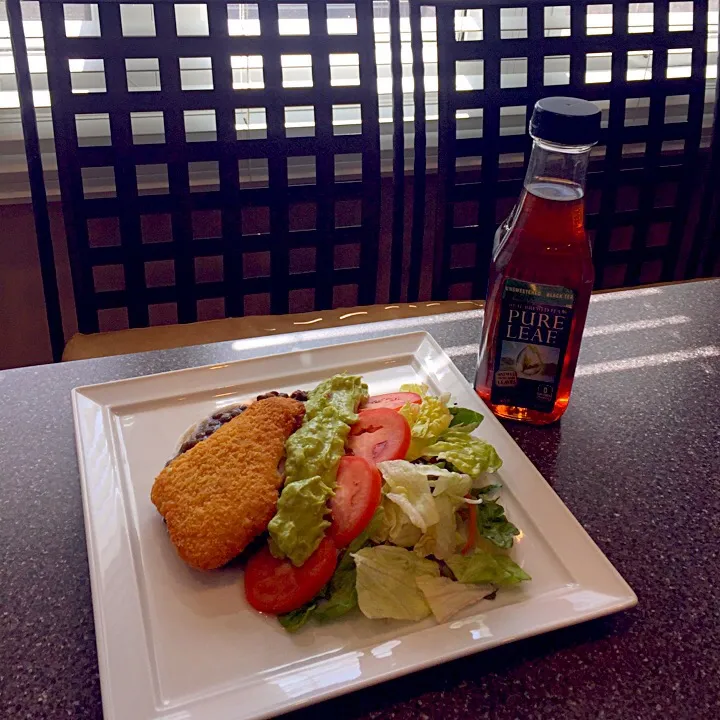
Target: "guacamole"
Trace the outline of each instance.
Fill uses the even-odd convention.
[[[337,465],[344,454],[345,442],[351,426],[357,419],[357,408],[368,396],[367,388],[359,376],[337,375],[323,382],[309,393],[303,425],[286,441],[285,486],[279,499],[276,513],[269,525],[271,551],[277,557],[288,557],[294,565],[301,566],[319,545],[330,523],[326,516],[328,512],[327,503],[334,493]]]

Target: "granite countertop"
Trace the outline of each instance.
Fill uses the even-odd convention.
[[[508,430],[639,596],[639,605],[630,611],[491,650],[297,712],[291,718],[548,718],[720,718],[720,550],[720,280],[715,280],[599,295],[592,301],[572,402],[560,424],[540,429],[507,423]],[[84,384],[419,329],[430,331],[468,378],[472,377],[482,312],[468,312],[285,335],[262,344],[251,340],[0,372],[2,443],[0,447],[0,718],[100,718],[102,714],[86,548],[69,390]]]

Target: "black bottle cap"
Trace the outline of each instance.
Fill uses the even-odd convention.
[[[566,145],[591,145],[596,143],[599,139],[601,119],[601,111],[596,105],[586,100],[569,97],[548,97],[538,101],[535,105],[530,124],[530,132],[532,136],[550,142]]]

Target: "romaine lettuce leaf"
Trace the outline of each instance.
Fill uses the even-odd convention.
[[[340,568],[344,562],[351,563],[349,555],[357,551],[369,543],[373,535],[377,530],[383,524],[385,511],[384,507],[381,504],[375,511],[370,521],[366,527],[349,545],[345,551],[338,565]]]
[[[470,433],[479,426],[483,419],[483,415],[475,411],[466,408],[458,407],[451,407],[449,410],[452,416],[450,428]]]
[[[407,403],[397,412],[405,418],[411,430],[418,417],[420,410],[420,405],[412,403]]]
[[[440,569],[437,563],[421,558],[414,553],[402,548],[384,545],[363,548],[352,555],[357,566],[357,581],[356,586],[359,607],[367,618],[390,618],[404,620],[418,621],[428,616],[431,610],[417,584],[417,578],[424,576],[439,577]]]
[[[411,445],[406,459],[415,459],[423,454],[422,449],[444,433],[448,428],[452,419],[450,412],[440,398],[432,396],[427,396],[423,400],[414,423],[411,427]]]
[[[317,607],[316,603],[314,600],[293,611],[278,615],[278,620],[283,627],[290,633],[296,632],[307,623],[310,618],[314,613]]]
[[[423,457],[432,458],[436,457],[449,463],[460,472],[475,478],[485,472],[496,472],[502,465],[502,461],[493,446],[461,430],[451,429],[446,432],[435,442],[423,448],[422,453]]]
[[[423,397],[427,396],[429,392],[429,386],[423,383],[408,383],[404,384],[399,387],[400,392],[411,392]]]
[[[507,519],[504,508],[495,500],[484,498],[482,503],[476,505],[477,513],[477,527],[480,534],[498,547],[509,550],[513,545],[514,537],[520,534],[519,529]]]
[[[474,505],[476,509],[475,515],[477,527],[479,534],[499,547],[506,549],[511,549],[515,537],[520,534],[519,529],[507,519],[504,509],[497,500],[490,497],[502,488],[500,484],[492,484],[470,490],[471,499],[465,501]]]
[[[426,385],[405,384],[401,386],[401,390],[415,392],[422,396],[422,404],[407,403],[399,412],[407,421],[411,429],[411,444],[406,456],[406,460],[414,460],[422,455],[422,449],[440,436],[450,425],[453,417],[447,407],[449,396],[436,397],[427,394],[428,390]]]
[[[505,555],[495,555],[480,549],[475,549],[470,555],[456,554],[448,558],[446,562],[458,581],[464,583],[475,583],[499,585],[513,585],[526,580],[531,580],[530,576],[509,557]]]
[[[342,568],[337,568],[327,588],[327,597],[316,604],[313,617],[321,623],[341,617],[357,607],[356,578],[356,571],[353,561],[351,564]],[[349,554],[348,559],[352,560]]]
[[[493,592],[493,587],[489,585],[482,585],[461,583],[446,577],[437,577],[423,576],[416,579],[417,584],[437,621],[443,623],[462,609],[478,602]]]
[[[492,483],[484,486],[472,488],[470,492],[471,496],[476,499],[481,498],[487,495],[493,494],[501,489],[502,489],[502,485],[498,483]]]
[[[414,471],[427,477],[438,478],[431,481],[431,486],[436,487],[440,478],[465,478],[463,479],[470,482],[470,478],[466,476],[435,464],[417,463],[412,463],[405,461],[385,461],[388,462],[394,462],[403,463],[414,469]]]

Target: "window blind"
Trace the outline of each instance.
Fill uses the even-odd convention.
[[[0,202],[24,202],[30,197],[5,1],[0,0]],[[39,3],[27,0],[21,3],[48,194],[52,199],[59,195]],[[390,172],[392,165],[392,88],[389,7],[387,0],[373,2],[383,171]],[[425,68],[426,112],[429,165],[432,169],[437,139],[437,49],[433,8],[423,8],[421,22]],[[400,0],[403,115],[406,137],[406,170],[412,169],[412,124],[414,119],[409,0]],[[717,77],[719,0],[710,0],[708,20],[704,145],[709,144]],[[95,2],[65,5],[65,27],[68,37],[98,36],[99,16]],[[257,2],[228,3],[228,28],[231,35],[257,36],[262,34]],[[74,93],[90,93],[103,89],[104,75],[99,60],[74,60],[71,67]],[[176,5],[176,23],[179,36],[207,33],[207,7],[204,3]],[[262,86],[261,58],[250,55],[232,57],[233,86],[239,90]],[[128,86],[145,91],[160,88],[157,60],[137,58],[127,64]],[[153,4],[122,4],[123,34],[145,36],[153,22]],[[282,35],[306,35],[310,31],[306,5],[287,4],[279,6],[279,30]],[[209,58],[184,58],[180,68],[182,89],[204,89],[211,80]],[[77,122],[80,142],[95,145],[111,142],[108,118],[90,113]],[[328,6],[328,33],[340,35],[357,31],[354,3],[334,3]],[[239,139],[261,137],[267,130],[262,109],[247,107],[236,110],[236,128]],[[333,85],[351,85],[359,83],[356,55],[339,53],[330,55],[331,81]],[[456,10],[455,29],[457,41],[483,39],[482,9]],[[517,7],[501,9],[501,38],[525,37],[527,30],[527,8]],[[545,36],[570,36],[570,4],[545,7]],[[298,55],[283,67],[283,86],[302,87],[311,82],[310,56]],[[586,30],[588,35],[612,34],[612,4],[589,5]],[[628,32],[653,33],[653,2],[629,3]],[[569,57],[547,57],[544,68],[544,85],[561,87],[569,81]],[[669,3],[670,31],[691,29],[696,11],[693,1]],[[587,84],[608,82],[610,73],[609,53],[598,53],[588,56],[584,80]],[[285,115],[286,132],[297,135],[314,128],[313,107],[298,106]],[[132,126],[140,141],[155,142],[162,127],[162,114],[147,113]],[[483,68],[471,60],[457,72],[457,90],[482,88]],[[652,64],[652,52],[635,52],[628,59],[628,79],[646,80]],[[501,87],[519,87],[526,71],[521,58],[501,63]],[[691,51],[672,51],[668,59],[668,77],[684,77],[690,74]],[[521,132],[525,122],[525,108],[509,109],[501,116],[501,134]],[[188,129],[199,138],[211,130],[211,115],[198,111]],[[627,109],[627,123],[643,123],[647,109],[640,98]],[[687,107],[681,96],[671,102],[666,122],[686,117]],[[335,125],[359,126],[359,115],[350,108],[332,119]],[[475,121],[470,111],[458,114],[458,138],[471,129]],[[149,169],[139,182],[150,187],[164,181]],[[212,183],[212,175],[199,168],[192,182],[200,184]],[[248,180],[262,174],[263,168],[247,164]],[[353,176],[359,170],[348,160],[341,171]],[[101,193],[104,180],[101,173],[90,179]],[[302,177],[302,163],[293,170]]]

